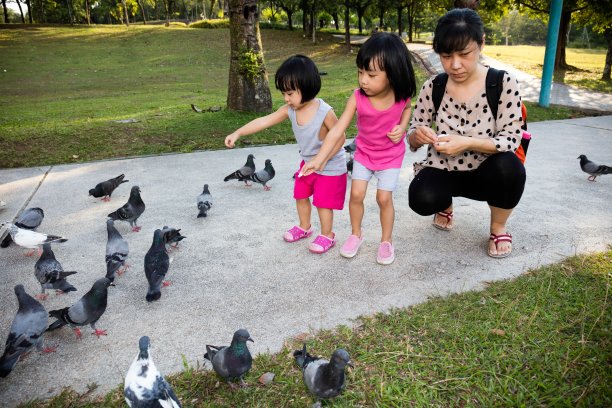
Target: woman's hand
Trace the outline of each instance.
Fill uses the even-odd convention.
[[[404,127],[400,125],[395,125],[391,131],[387,133],[388,138],[394,143],[396,144],[401,141],[406,131],[405,127]]]
[[[437,140],[433,145],[437,152],[452,156],[456,155],[468,149],[471,138],[463,136],[457,135],[440,135]]]
[[[417,149],[426,144],[435,144],[438,140],[436,132],[432,129],[426,126],[417,126],[415,131],[412,134],[412,143],[409,142],[412,147]]]
[[[239,139],[240,136],[235,132],[226,137],[224,142],[226,147],[231,148],[232,148],[235,146],[235,142]]]

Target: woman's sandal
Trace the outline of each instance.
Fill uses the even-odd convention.
[[[438,215],[447,219],[447,225],[452,221],[453,216],[453,212],[452,211],[448,212],[443,211],[435,213],[434,215],[434,219],[432,223],[433,226],[438,229],[445,231],[449,231],[454,227],[450,226],[442,226],[436,223],[435,220],[436,215]]]
[[[497,244],[500,242],[508,242],[512,245],[512,238],[511,234],[507,233],[498,235],[491,233],[489,240],[491,241],[492,239],[497,249]],[[488,248],[487,252],[490,257],[497,258],[504,258],[510,255],[512,251],[512,247],[511,247],[509,252],[501,254],[492,254]]]

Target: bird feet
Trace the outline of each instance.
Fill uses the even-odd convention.
[[[264,190],[266,191],[270,191],[271,189],[271,187],[269,186],[264,186]]]
[[[116,274],[120,276],[124,274],[127,270],[127,269],[131,267],[131,265],[129,264],[124,264],[123,267],[118,270],[117,270]]]
[[[107,334],[107,330],[95,329],[95,331],[91,333],[99,338],[101,336],[106,336]]]
[[[166,287],[171,285],[172,283],[172,281],[163,281],[162,283],[162,287]]]
[[[132,226],[132,231],[135,232],[139,232],[141,229],[142,228],[138,226],[134,226],[133,228]]]
[[[41,294],[37,294],[35,297],[40,300],[46,300],[48,296],[48,294],[40,293]]]
[[[596,177],[597,176],[589,176],[588,179],[588,181],[590,181],[594,182]]]
[[[49,353],[56,352],[56,351],[58,347],[57,345],[53,346],[48,346],[43,348],[42,352],[46,354]]]
[[[56,296],[59,296],[65,294],[65,292],[59,289],[56,289]]]
[[[78,340],[82,340],[82,334],[79,328],[74,328],[76,329],[73,329]]]
[[[36,250],[34,249],[32,249],[24,253],[24,255],[30,257],[28,256],[33,256]]]
[[[106,202],[110,202],[111,200],[112,199],[108,196],[106,197],[104,197],[100,200]]]

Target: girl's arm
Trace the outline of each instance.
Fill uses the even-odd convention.
[[[402,113],[399,124],[393,127],[391,131],[386,134],[392,142],[396,143],[400,142],[405,134],[409,124],[410,116],[411,111],[410,100],[408,100]]]
[[[325,140],[329,132],[337,123],[338,119],[332,108],[328,112],[323,123],[325,130],[321,136],[321,140]],[[343,146],[346,140],[345,132],[344,134],[343,132],[342,137],[340,137],[335,145],[332,150],[333,154],[331,156],[337,153]],[[331,157],[327,158],[330,159]]]
[[[254,119],[232,133],[225,138],[225,143],[226,147],[231,148],[235,147],[235,142],[241,137],[247,135],[252,134],[271,127],[280,123],[284,120],[288,118],[288,105],[284,105],[276,111],[268,115]]]
[[[320,171],[331,157],[338,151],[339,147],[345,141],[345,131],[349,126],[354,116],[356,109],[356,100],[353,92],[349,99],[345,108],[345,109],[335,125],[328,132],[318,154],[303,166],[301,170],[300,175],[306,176],[316,171]]]

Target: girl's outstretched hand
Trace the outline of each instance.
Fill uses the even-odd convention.
[[[305,163],[298,173],[298,177],[307,176],[313,173],[313,172],[320,171],[322,167],[321,163],[319,163],[316,159],[312,159],[311,161]]]
[[[396,143],[400,142],[403,137],[405,133],[406,129],[404,128],[400,125],[395,125],[391,131],[387,133],[388,138],[394,143]]]
[[[239,139],[239,137],[236,133],[232,133],[225,138],[225,146],[229,148],[233,148],[235,146],[235,142]]]

